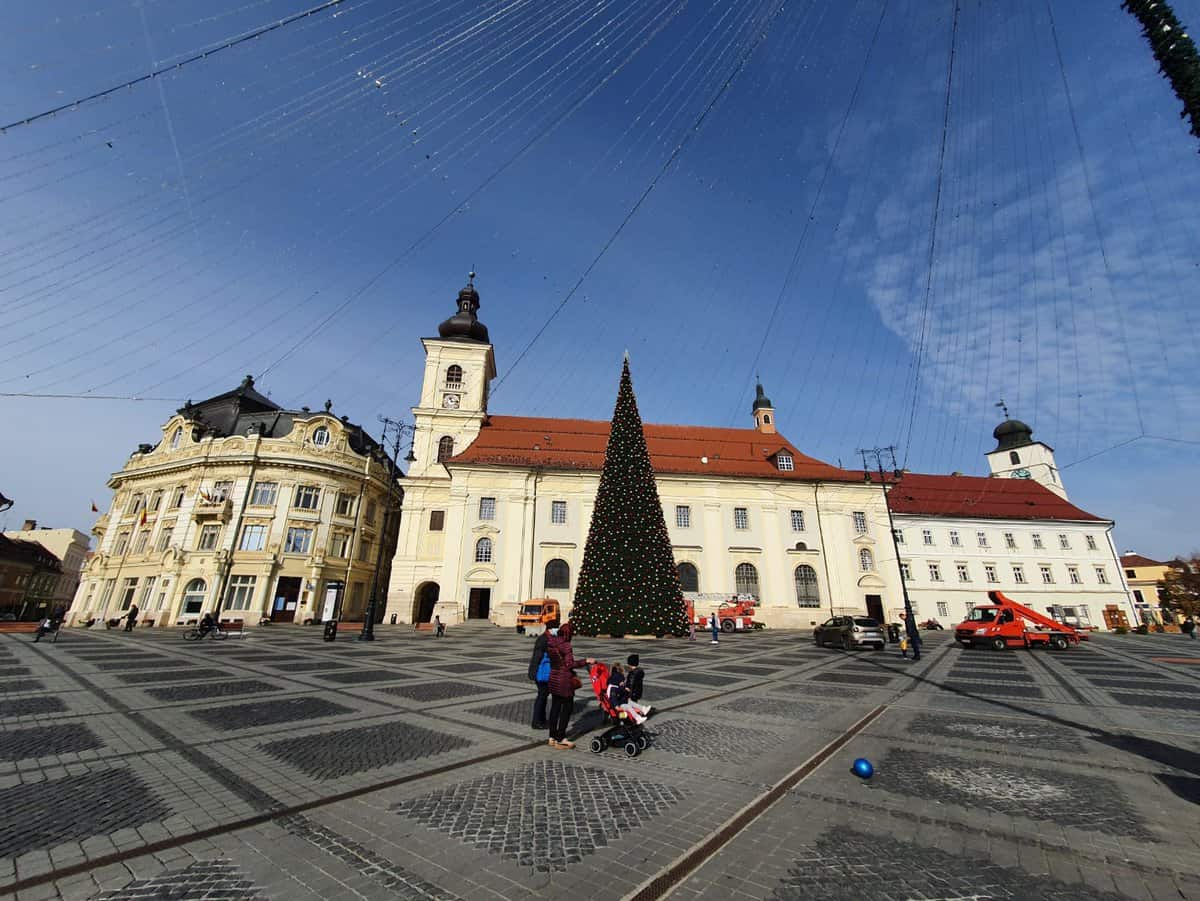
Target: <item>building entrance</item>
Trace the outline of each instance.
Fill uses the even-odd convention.
[[[302,579],[298,577],[279,577],[271,609],[270,618],[271,622],[294,622],[302,583]]]
[[[432,620],[435,606],[439,599],[440,589],[437,583],[427,582],[418,587],[414,601],[413,623],[427,623]]]
[[[488,619],[490,612],[490,596],[491,590],[487,588],[470,588],[468,611],[468,619]]]
[[[865,598],[868,615],[882,625],[886,622],[883,608],[882,597],[879,595],[867,594]]]

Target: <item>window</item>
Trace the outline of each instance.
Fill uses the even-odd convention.
[[[149,507],[150,512],[158,512],[161,507],[164,495],[164,491],[160,488],[152,494]]]
[[[984,566],[986,582],[993,583],[998,582],[997,572],[995,566],[992,564],[985,564]]]
[[[216,547],[220,531],[220,526],[215,524],[205,524],[200,531],[197,547],[198,550],[212,550]]]
[[[273,482],[256,482],[253,487],[250,502],[251,505],[262,506],[271,506],[275,504],[277,495],[277,483]]]
[[[1127,578],[1132,579],[1136,578],[1136,571],[1133,569],[1126,569],[1125,574]]]
[[[675,520],[678,528],[689,528],[691,524],[690,521],[690,507],[685,505],[677,505],[675,508]]]
[[[358,559],[361,562],[369,562],[371,552],[372,542],[364,538],[360,540],[359,544]]]
[[[777,463],[779,471],[793,471],[794,467],[794,463],[793,458],[790,453],[784,452],[780,452],[777,456]]]
[[[136,554],[143,553],[146,549],[147,544],[150,532],[147,528],[139,531],[134,541],[132,552]]]
[[[1008,549],[1016,549],[1017,545],[1014,533],[1010,532],[1005,532],[1004,535],[1005,544]]]
[[[479,501],[479,507],[478,518],[481,520],[495,520],[495,515],[496,499],[493,497],[481,497]]]
[[[320,500],[320,488],[316,486],[304,485],[297,485],[295,492],[293,507],[297,509],[314,510],[318,508]]]
[[[1078,567],[1073,565],[1067,567],[1068,570],[1069,580],[1071,584],[1082,584],[1082,581]]]
[[[373,499],[368,499],[366,505],[364,513],[364,521],[368,524],[373,526],[375,524],[377,508],[377,502]]]
[[[1032,541],[1032,545],[1034,549],[1039,549],[1043,548],[1043,542],[1040,533],[1032,533],[1031,537]]]
[[[126,512],[136,514],[145,508],[145,496],[141,494],[134,494],[131,499],[128,508]]]
[[[986,533],[982,531],[977,531],[976,536],[977,540],[978,547],[985,548],[989,547]]]
[[[1063,532],[1058,535],[1059,544],[1061,549],[1070,549],[1070,545],[1069,536]]]
[[[1139,605],[1144,603],[1144,596],[1142,590],[1135,589],[1133,591],[1133,595],[1136,602]]]
[[[204,580],[198,578],[190,581],[185,588],[183,599],[183,614],[195,615],[200,613],[206,598],[207,587]]]
[[[445,511],[441,510],[430,510],[429,531],[443,531],[444,527],[444,523]]]
[[[544,588],[548,590],[568,590],[570,586],[570,576],[569,567],[565,560],[553,559],[546,564],[544,575]]]
[[[815,568],[806,564],[802,564],[795,569],[794,576],[798,608],[820,608],[820,595]]]
[[[964,563],[955,564],[959,583],[966,583],[971,581],[969,573],[968,565]]]
[[[267,534],[267,525],[263,524],[249,524],[243,527],[239,550],[248,551],[262,551],[265,545]]]
[[[735,529],[742,530],[746,530],[749,528],[748,509],[739,507],[734,509],[734,523]]]
[[[163,552],[167,550],[170,542],[174,527],[174,523],[167,523],[162,526],[156,544],[156,551]]]
[[[567,505],[565,501],[559,500],[553,500],[551,506],[551,522],[554,524],[566,524],[567,520]]]
[[[336,497],[335,508],[335,515],[342,517],[352,517],[354,508],[354,494],[350,492],[339,491]]]
[[[949,534],[951,546],[961,546],[960,533],[956,530],[950,530]]]
[[[170,442],[170,450],[178,449],[181,444],[183,433],[182,427],[177,427],[173,433]]]
[[[137,601],[139,608],[143,610],[149,610],[153,599],[152,595],[158,578],[157,576],[151,575],[143,579],[143,585]]]
[[[461,389],[463,378],[463,371],[460,365],[454,364],[447,368],[445,384],[447,389]]]
[[[893,529],[893,534],[894,540],[896,544],[903,544],[905,543],[903,530],[899,529]]]
[[[490,538],[484,537],[476,541],[475,552],[475,563],[488,563],[492,562],[493,556],[493,545]]]
[[[801,532],[805,531],[804,514],[802,510],[791,510],[790,512],[791,526],[793,532]]]
[[[686,562],[677,564],[677,571],[682,592],[699,592],[698,571],[696,566],[691,563]]]
[[[330,433],[327,427],[321,426],[314,430],[312,434],[312,442],[315,447],[322,448],[328,446],[330,439]]]
[[[228,499],[233,487],[233,482],[228,480],[224,480],[215,482],[211,494],[214,502],[222,502]]]
[[[1096,566],[1095,571],[1099,584],[1108,584],[1108,579],[1106,571],[1104,567]]]
[[[174,489],[169,509],[178,509],[182,504],[185,494],[185,489],[182,485]]]
[[[116,582],[114,578],[105,581],[100,601],[100,610],[106,611],[113,595]]]
[[[740,563],[735,570],[735,585],[737,594],[758,597],[758,576],[757,571],[753,565],[748,563]]]
[[[129,609],[133,602],[138,582],[138,577],[129,577],[123,580],[120,602],[120,610],[124,611]]]
[[[1013,579],[1016,584],[1024,584],[1026,580],[1023,567],[1019,565],[1015,565],[1012,567]]]
[[[929,563],[928,568],[931,581],[938,582],[942,581],[940,570],[940,565],[936,563]]]
[[[903,581],[911,581],[911,571],[910,564],[906,562],[900,562],[900,571]]]
[[[854,530],[859,534],[863,534],[867,532],[867,523],[865,513],[861,511],[854,511],[853,515]]]
[[[1010,459],[1010,463],[1015,465],[1019,465],[1021,461],[1018,452],[1014,451],[1010,451],[1009,455]]]
[[[124,554],[129,544],[130,532],[125,530],[118,532],[115,545],[113,550],[114,554]]]
[[[252,575],[237,575],[230,578],[225,601],[225,607],[230,610],[247,610],[251,608],[256,581],[256,577]]]
[[[1098,549],[1096,540],[1094,535],[1088,534],[1085,538],[1087,549],[1092,550],[1096,550]]]
[[[1040,565],[1039,569],[1041,577],[1043,583],[1048,584],[1053,584],[1054,580],[1052,570],[1049,565]]]
[[[290,527],[287,532],[284,550],[285,553],[303,554],[308,552],[311,544],[312,532],[311,528],[297,527]]]
[[[934,543],[932,531],[929,529],[922,529],[923,544],[927,546],[933,546]]]
[[[859,552],[859,561],[860,569],[864,572],[868,572],[872,570],[874,565],[872,552],[867,548],[862,548]]]
[[[344,558],[348,556],[350,541],[350,534],[346,532],[332,532],[330,540],[329,553],[331,557]]]
[[[936,606],[937,606],[938,615],[946,618],[949,614],[947,602],[937,602]]]
[[[454,454],[454,441],[452,437],[448,436],[444,436],[438,441],[437,462],[443,463],[451,458]]]

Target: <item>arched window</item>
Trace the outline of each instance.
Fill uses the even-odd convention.
[[[748,563],[742,563],[737,566],[735,572],[735,579],[736,591],[738,595],[749,595],[757,598],[759,589],[758,584],[758,575],[754,566]]]
[[[862,548],[859,552],[859,557],[860,567],[863,572],[870,572],[874,567],[873,556],[870,550],[866,548]]]
[[[764,424],[770,424],[771,420],[771,418],[769,414],[764,414],[763,418]]]
[[[187,583],[183,597],[183,613],[196,615],[201,612],[207,593],[207,585],[203,579],[196,578]]]
[[[567,590],[570,586],[570,578],[569,565],[562,559],[553,559],[546,564],[544,582],[544,588],[548,590],[554,589]]]
[[[820,606],[820,596],[816,572],[814,568],[808,565],[800,565],[795,570],[794,576],[798,606],[802,608],[814,608]]]
[[[454,364],[447,368],[446,373],[446,387],[454,389],[461,388],[463,376],[463,371],[460,365]]]
[[[438,445],[437,460],[440,463],[447,461],[454,455],[454,441],[452,437],[448,436],[443,436],[439,441]]]
[[[1020,457],[1017,451],[1010,451],[1009,457],[1012,464],[1020,464]]]
[[[484,537],[478,540],[475,547],[475,562],[480,563],[491,563],[493,554],[493,546],[490,538]]]
[[[329,444],[330,438],[330,432],[324,425],[316,429],[312,434],[312,441],[315,446],[321,448],[325,447]]]
[[[698,570],[693,564],[686,562],[677,565],[678,578],[680,582],[681,590],[685,592],[698,592]]]
[[[183,431],[181,427],[177,427],[172,436],[170,442],[170,450],[178,449],[181,443]]]

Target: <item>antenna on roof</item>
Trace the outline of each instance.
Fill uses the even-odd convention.
[[[994,406],[998,408],[1002,409],[1004,415],[1006,420],[1010,418],[1009,409],[1002,397]]]

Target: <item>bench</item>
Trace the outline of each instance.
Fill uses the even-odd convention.
[[[39,626],[39,622],[26,622],[4,621],[0,623],[0,633],[17,633],[32,634],[37,632]]]
[[[241,619],[234,621],[221,621],[219,624],[219,629],[230,637],[245,637],[244,627],[244,623]]]

